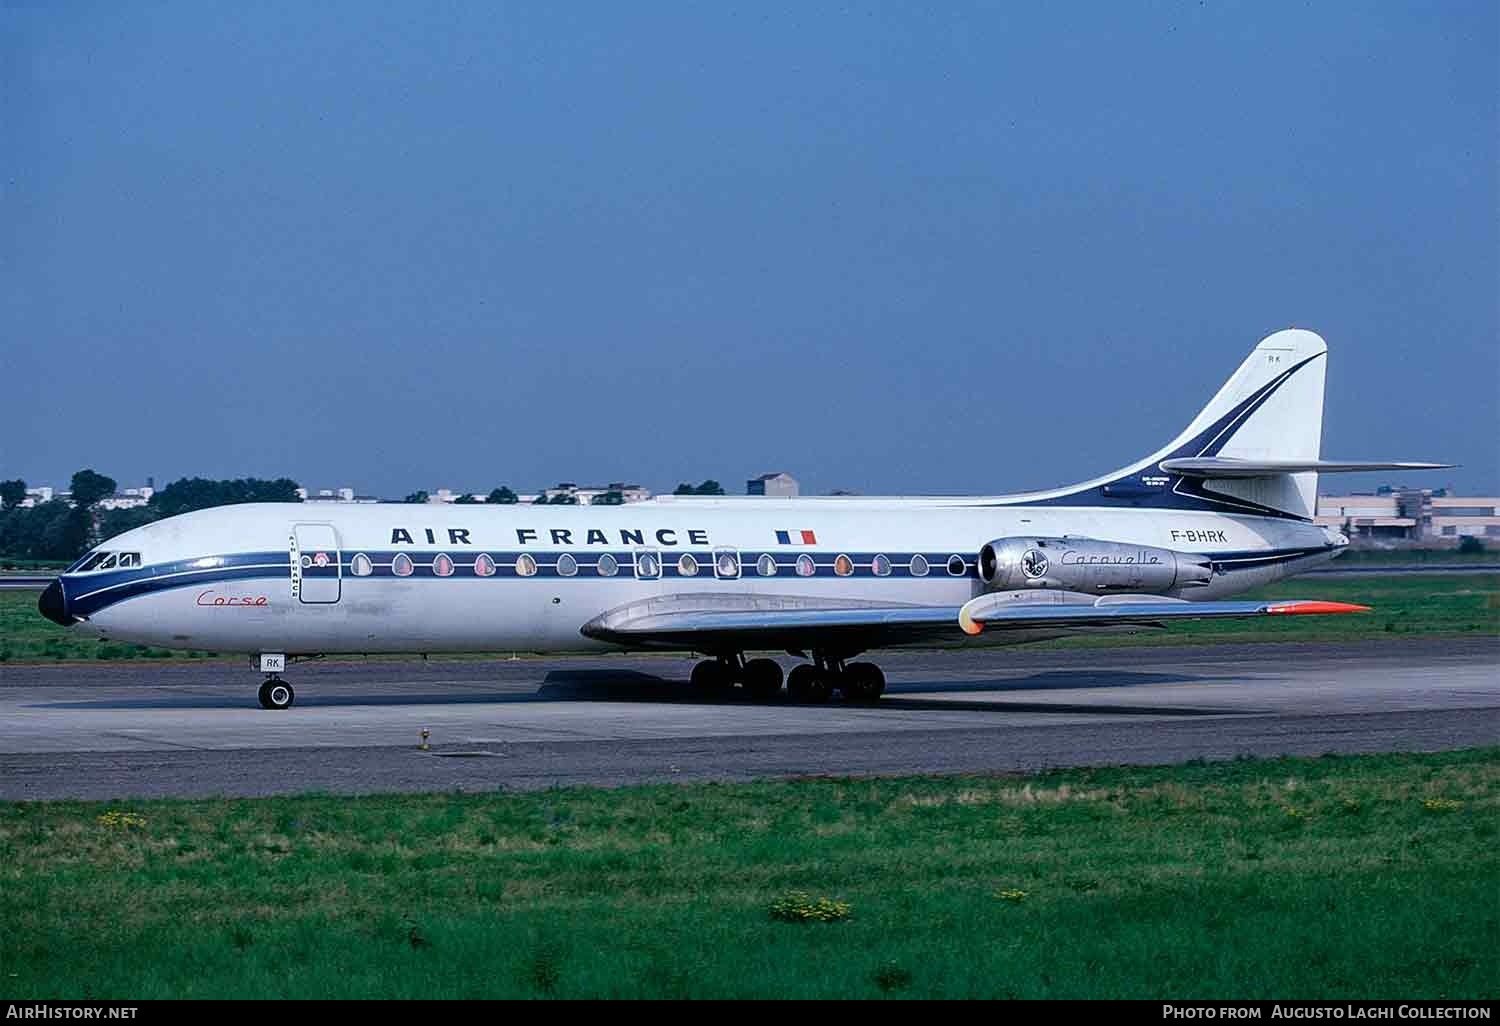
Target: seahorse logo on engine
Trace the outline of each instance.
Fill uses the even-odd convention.
[[[1028,549],[1023,555],[1021,561],[1022,570],[1026,577],[1033,579],[1042,578],[1046,573],[1049,566],[1048,560],[1044,554],[1035,549]]]

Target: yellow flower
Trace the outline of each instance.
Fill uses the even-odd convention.
[[[1423,801],[1423,807],[1430,811],[1457,811],[1463,807],[1463,803],[1456,800],[1441,798],[1428,798]]]
[[[848,918],[851,912],[850,904],[825,897],[813,899],[804,892],[792,892],[777,899],[770,906],[770,914],[773,919],[791,922],[832,922]]]

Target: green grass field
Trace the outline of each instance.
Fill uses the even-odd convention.
[[[0,988],[9,997],[773,997],[1494,998],[1500,981],[1500,748],[1452,753],[1213,763],[1170,768],[1061,771],[1035,776],[847,780],[566,790],[518,794],[0,805]],[[769,912],[777,901],[818,912],[831,921],[777,921]]]
[[[1480,552],[1462,552],[1455,548],[1445,549],[1393,549],[1383,550],[1354,548],[1344,552],[1334,565],[1340,568],[1425,564],[1436,566],[1451,563],[1475,565],[1480,564],[1500,564],[1500,546],[1490,545]]]
[[[29,591],[0,591],[0,665],[12,662],[51,662],[85,660],[169,659],[204,658],[206,653],[193,653],[126,644],[105,642],[77,636],[66,629],[43,618],[37,610],[37,593]]]
[[[1248,594],[1246,598],[1320,598],[1374,606],[1374,613],[1331,617],[1293,617],[1180,625],[1168,631],[1049,642],[1044,647],[1071,647],[1273,641],[1333,641],[1372,637],[1456,636],[1481,634],[1500,635],[1500,573],[1444,576],[1380,576],[1326,579],[1317,577],[1294,579]],[[0,592],[0,663],[79,660],[163,659],[206,658],[206,653],[173,651],[81,638],[42,618],[36,610],[36,595],[29,592]]]

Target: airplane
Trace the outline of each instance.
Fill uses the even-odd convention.
[[[1230,601],[1228,597],[1326,563],[1345,550],[1347,536],[1314,523],[1319,473],[1441,469],[1448,464],[1323,460],[1320,453],[1327,346],[1314,332],[1290,328],[1265,337],[1185,430],[1161,449],[1113,473],[1052,491],[983,497],[660,498],[619,506],[371,504],[329,509],[283,504],[243,504],[185,513],[125,532],[86,554],[44,589],[38,608],[48,619],[103,639],[174,648],[247,653],[264,679],[257,697],[265,709],[286,709],[296,695],[283,675],[290,660],[340,654],[457,652],[680,651],[701,654],[690,681],[709,694],[740,687],[751,700],[802,700],[872,702],[886,689],[879,665],[855,658],[871,650],[904,645],[1007,645],[1075,635],[1135,632],[1199,620],[1369,611],[1367,606],[1317,601]],[[799,660],[788,674],[775,659],[746,653],[783,651]]]

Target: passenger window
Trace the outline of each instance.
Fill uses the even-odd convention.
[[[925,557],[920,554],[915,554],[910,561],[909,568],[910,574],[914,577],[925,577],[929,571],[929,565]]]
[[[486,577],[494,575],[496,568],[493,558],[487,554],[481,553],[476,559],[474,567],[475,576]]]
[[[699,571],[699,565],[695,557],[689,553],[683,553],[678,561],[677,568],[678,575],[682,577],[689,577],[696,576]]]
[[[530,554],[524,553],[518,557],[515,566],[515,571],[518,576],[524,577],[528,577],[536,575],[538,568],[536,561]]]
[[[715,576],[722,579],[737,579],[740,575],[740,565],[738,553],[733,550],[721,549],[715,552]]]
[[[394,575],[401,577],[408,577],[413,573],[414,567],[412,560],[406,553],[398,553],[394,558],[392,564],[392,571]]]
[[[854,571],[854,566],[851,558],[845,554],[839,554],[836,558],[834,564],[835,575],[847,577],[852,575]]]
[[[775,576],[777,572],[778,568],[776,561],[772,555],[768,553],[763,553],[757,561],[757,572],[760,576],[765,577]]]
[[[796,563],[796,573],[800,576],[813,576],[816,571],[816,567],[813,558],[809,555],[805,553],[798,556]]]
[[[882,577],[889,576],[892,572],[892,564],[890,559],[884,554],[877,554],[872,561],[872,571],[875,576]]]
[[[359,553],[354,556],[351,561],[351,573],[355,576],[367,576],[371,575],[373,568],[372,560],[364,553]]]
[[[567,577],[576,576],[578,568],[576,560],[572,555],[565,553],[559,557],[557,564],[557,571],[560,576]]]
[[[635,565],[636,577],[642,579],[655,579],[660,577],[661,569],[659,556],[653,551],[638,551],[635,556]]]
[[[606,553],[601,555],[596,565],[596,569],[598,574],[603,577],[614,577],[618,572],[618,561],[610,554]]]
[[[947,569],[949,574],[953,576],[963,576],[966,569],[966,563],[962,556],[955,554],[950,556],[947,562]]]
[[[433,567],[433,571],[436,576],[445,577],[451,576],[454,571],[454,563],[450,556],[446,554],[439,554],[434,558]]]

